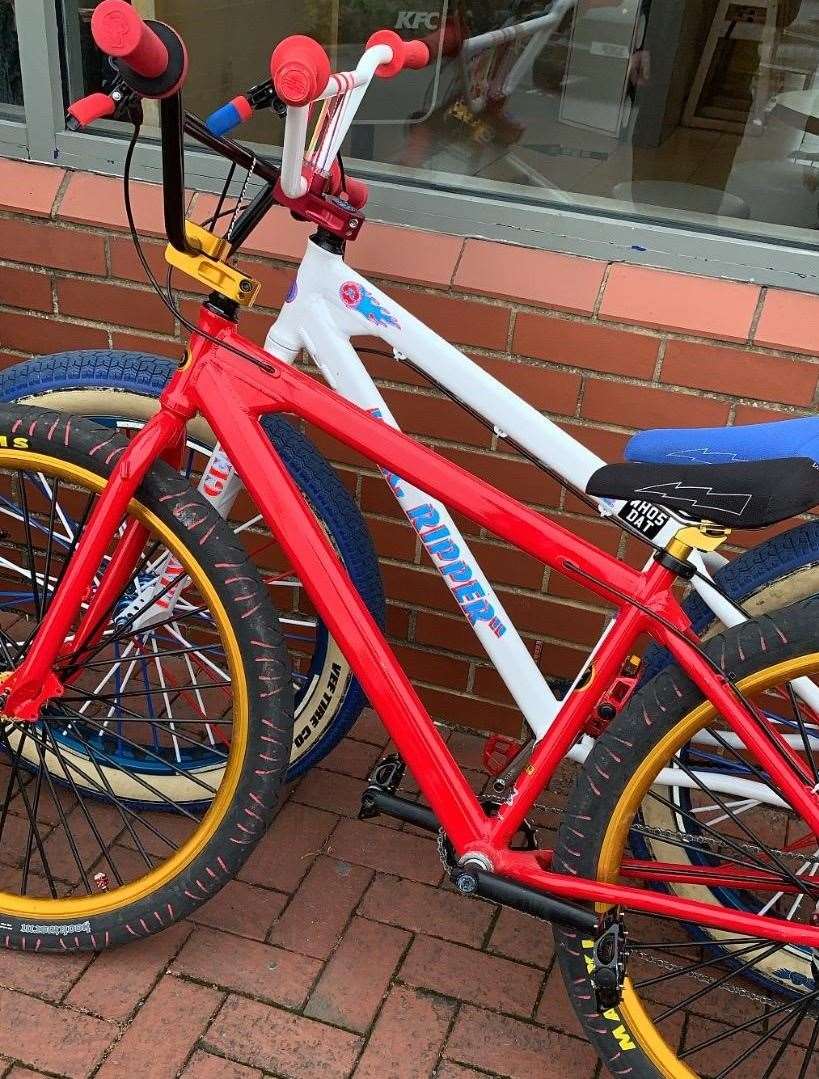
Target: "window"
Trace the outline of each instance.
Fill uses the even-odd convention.
[[[22,110],[23,101],[21,73],[14,0],[0,0],[0,115],[19,115]]]
[[[819,0],[275,0],[132,0],[142,15],[170,22],[185,36],[191,58],[187,106],[202,115],[264,77],[273,44],[290,33],[309,33],[326,45],[336,70],[354,67],[371,32],[384,26],[443,45],[435,66],[376,84],[363,105],[344,151],[358,169],[373,180],[377,216],[435,228],[503,237],[609,257],[619,248],[629,258],[649,247],[653,263],[794,283],[819,290],[819,274],[811,259],[819,222]],[[44,70],[38,35],[27,24],[38,18],[61,50],[61,77],[47,64],[52,82],[55,156],[70,165],[114,171],[121,166],[124,133],[110,124],[93,133],[67,135],[58,122],[63,103],[103,85],[109,70],[90,42],[89,23],[97,0],[27,0],[16,7],[22,57],[17,56],[13,0],[0,0],[0,101],[21,105],[21,69]],[[242,135],[273,154],[282,134],[275,116],[256,116]],[[198,153],[191,160],[192,183],[218,183],[217,163]],[[144,151],[139,162],[144,175],[157,178],[158,152]],[[29,109],[29,141],[38,134]]]

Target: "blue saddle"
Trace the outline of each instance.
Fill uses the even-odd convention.
[[[819,416],[734,427],[648,430],[634,436],[626,446],[625,457],[627,461],[647,463],[677,463],[724,464],[735,462],[800,457],[819,462]]]

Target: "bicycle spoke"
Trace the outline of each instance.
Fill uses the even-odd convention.
[[[124,802],[116,797],[98,764],[95,759],[99,757],[110,762],[111,758],[86,742],[90,752],[94,757],[95,766],[100,773],[102,779],[99,783],[90,776],[74,761],[66,761],[78,779],[88,783],[91,789],[98,794],[109,793],[112,801],[120,812],[128,821],[133,820],[142,828],[146,829],[171,849],[175,849],[175,843],[157,829],[142,813],[132,809]],[[146,790],[152,793],[159,793],[155,788],[143,784]],[[201,819],[193,814],[185,814],[192,820],[198,823]],[[135,841],[140,845],[139,849],[142,854],[141,843],[133,832]],[[129,823],[127,827],[131,833],[134,826]],[[167,804],[177,808],[174,803],[168,800]],[[178,810],[184,814],[184,809]]]
[[[26,539],[27,555],[30,572],[32,595],[38,623],[42,617],[42,609],[39,589],[37,584],[36,561],[32,537],[30,515],[24,476],[21,470],[17,472],[24,517],[23,521]]]
[[[6,730],[4,725],[0,725],[2,743],[6,751],[12,760],[12,766],[29,822],[29,836],[33,835],[52,896],[56,898],[57,894],[56,885],[45,851],[36,817],[29,802],[27,792],[20,776],[19,761],[19,756],[22,745],[28,735],[28,729],[22,733],[21,746],[15,751],[11,747]],[[41,772],[46,771],[46,779],[51,789],[50,778],[41,760]],[[4,805],[4,818],[6,808]]]
[[[34,830],[30,824],[26,844],[26,848],[22,873],[22,878],[20,890],[21,894],[26,894],[30,865],[34,844]],[[37,773],[32,812],[33,819],[36,823],[39,808],[43,777],[43,771],[41,767]]]
[[[173,770],[183,776],[205,791],[210,795],[216,795],[216,789],[208,785],[194,773],[177,765]],[[120,735],[121,740],[127,745],[155,761],[167,766],[167,761],[144,746],[132,741],[124,736]],[[105,727],[87,716],[82,716],[78,713],[78,717],[98,730],[105,733]],[[143,779],[142,781],[147,788],[153,790]],[[180,808],[175,804],[168,799],[168,803]]]
[[[60,821],[61,826],[70,850],[79,871],[82,880],[89,894],[92,890],[90,882],[74,836],[68,825],[67,819],[52,778],[42,746],[35,737],[41,772],[43,772]],[[44,857],[43,850],[40,857]]]
[[[797,1079],[807,1079],[808,1073],[808,1067],[813,1056],[814,1051],[819,1043],[819,1016],[817,1016],[813,1026],[812,1032],[806,1050],[804,1060]]]
[[[692,815],[661,795],[655,789],[649,792],[649,798],[661,804],[691,821],[714,840],[723,843],[731,849],[737,852],[738,857],[731,859],[732,863],[753,869],[758,869],[769,872],[771,867],[764,862],[756,858],[731,837],[726,836],[698,820]],[[686,849],[697,849],[689,840],[675,840],[672,836],[667,837],[663,836],[663,842]]]
[[[45,737],[50,740],[52,748],[59,762],[64,776],[68,782],[75,800],[85,819],[89,829],[98,845],[101,853],[106,860],[117,883],[122,884],[123,882],[118,870],[110,858],[109,845],[105,844],[94,820],[86,805],[85,801],[81,796],[71,771],[66,767],[64,758],[58,742],[47,724],[43,726]]]
[[[786,1011],[791,1011],[803,1005],[806,1006],[819,997],[819,990],[815,990],[795,1002],[790,1002],[768,1009],[760,1016],[739,1025],[679,1052],[678,1056],[682,1059],[722,1042],[726,1039],[751,1028],[762,1020],[767,1020]]]
[[[132,623],[135,619],[130,619],[127,628],[118,627],[118,631],[107,636],[87,652],[89,657],[96,655],[112,644],[133,637],[138,634],[138,630],[132,632]],[[179,614],[173,614],[162,620],[152,624],[150,628],[153,632],[159,628],[167,626],[179,619]],[[185,612],[188,617],[208,611],[208,607],[204,605]],[[62,665],[54,668],[65,675],[67,668]],[[82,668],[86,665],[83,659]],[[70,659],[74,660],[73,655]]]
[[[770,1079],[774,1074],[774,1070],[785,1053],[797,1032],[807,1012],[807,1003],[798,1010],[790,1027],[786,1035],[781,1041],[780,1046],[766,1069],[761,1079]]]
[[[772,1039],[776,1033],[784,1027],[790,1020],[790,1016],[786,1013],[782,1019],[762,1035],[733,1061],[720,1071],[714,1079],[724,1079],[733,1072],[738,1067],[751,1057],[754,1053]],[[781,1056],[784,1051],[784,1046],[779,1055]]]
[[[700,971],[720,963],[724,961],[722,955],[717,955],[706,960],[690,964],[673,971],[655,977],[634,982],[635,988],[644,988],[663,983],[673,978]],[[731,959],[744,956],[767,945],[767,941],[761,941],[731,952]]]
[[[74,762],[69,762],[79,778],[92,784],[99,793],[105,793],[110,804],[114,805],[121,817],[126,828],[137,846],[138,851],[145,861],[147,868],[151,868],[153,864],[139,838],[130,820],[130,815],[143,823],[140,815],[128,809],[116,796],[103,770],[99,765],[95,751],[78,730],[77,735],[88,751],[88,755],[99,777],[100,787],[94,779],[86,775]]]
[[[116,700],[143,697],[147,695],[145,690],[134,690],[122,693],[90,694],[92,699],[101,703],[109,703]],[[222,689],[231,687],[229,681],[221,682],[193,683],[188,686],[174,687],[174,693],[178,695],[186,691],[200,690],[218,688]],[[74,703],[78,701],[87,699],[86,693],[74,696],[66,695],[60,698],[60,703],[69,702]],[[151,691],[161,696],[165,695],[165,691],[161,688]]]
[[[814,783],[819,783],[819,774],[816,763],[807,728],[803,719],[800,707],[792,686],[789,682],[787,686],[787,691],[791,705],[795,713],[796,720],[805,751],[805,754],[813,776]]]

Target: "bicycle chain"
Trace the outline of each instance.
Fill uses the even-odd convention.
[[[732,843],[722,843],[710,837],[694,835],[677,829],[665,829],[636,824],[632,824],[631,830],[639,834],[659,839],[682,841],[708,849],[712,853],[736,853],[737,849],[750,853],[764,854],[769,852],[780,857],[819,867],[819,853],[812,856],[791,851],[784,851],[777,848],[764,848],[754,843],[743,843],[732,838]],[[560,808],[537,803],[532,807],[561,817],[565,814]]]

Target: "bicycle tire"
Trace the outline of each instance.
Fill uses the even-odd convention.
[[[209,604],[211,640],[224,642],[225,686],[230,687],[230,738],[225,765],[205,812],[182,823],[193,831],[186,839],[176,823],[171,831],[180,844],[164,835],[158,851],[145,856],[142,841],[128,842],[143,826],[125,804],[104,788],[105,750],[90,745],[88,758],[100,762],[98,792],[109,804],[87,801],[73,784],[56,816],[67,836],[71,820],[87,834],[95,813],[106,831],[99,852],[74,854],[88,894],[48,866],[54,854],[59,823],[36,843],[41,863],[39,882],[46,895],[0,893],[0,936],[6,947],[37,951],[97,950],[153,934],[193,912],[235,876],[273,819],[288,759],[292,730],[289,660],[266,587],[227,525],[178,473],[160,460],[145,478],[129,508],[127,517],[137,520],[183,564],[188,581]],[[75,503],[86,490],[90,509],[127,442],[116,433],[82,419],[28,406],[4,404],[0,406],[0,469],[5,477],[30,474],[49,490],[66,492]],[[41,822],[37,799],[31,812],[17,768],[21,745],[30,731],[43,732],[84,721],[88,713],[68,710],[66,693],[48,704],[34,725],[8,720],[3,724],[5,773],[17,775],[17,797],[25,799],[16,819],[21,844],[20,821],[29,829],[27,867],[34,835],[53,822]],[[112,868],[115,850],[122,870],[124,848],[143,852],[146,868],[137,867],[135,880],[115,879],[113,888],[105,873],[89,878],[103,856]],[[7,795],[1,820],[6,834],[0,848],[4,876],[20,867],[7,828],[14,812]],[[44,574],[42,588],[53,595],[55,575]],[[95,664],[86,657],[69,668],[74,672]],[[28,574],[33,595],[36,563],[32,556]],[[4,497],[4,526],[15,519]],[[6,561],[13,541],[5,530]],[[89,691],[72,680],[80,699]],[[204,645],[195,642],[188,651],[197,655]],[[58,896],[51,873],[66,893]],[[69,565],[73,548],[68,549],[62,562]],[[53,739],[47,752],[60,754]],[[228,691],[218,689],[220,705]],[[201,694],[208,687],[194,679]],[[47,873],[52,894],[42,882]],[[63,764],[67,778],[74,766]],[[88,859],[87,872],[79,861]]]
[[[713,575],[716,583],[732,600],[746,608],[750,617],[758,617],[819,592],[819,522],[811,521],[796,526],[767,540],[735,557]],[[699,595],[692,591],[685,599],[683,606],[697,635],[704,639],[720,625],[711,610]],[[667,651],[652,643],[644,655],[641,680],[644,684],[672,662]]]
[[[688,744],[697,722],[707,722],[709,712],[698,689],[675,666],[670,666],[641,689],[595,745],[572,790],[558,834],[554,862],[555,871],[611,881],[614,832],[619,829],[617,843],[626,843],[648,792],[660,757]],[[682,1048],[673,1046],[652,1022],[645,1000],[661,1000],[663,1009],[670,1005],[668,990],[635,990],[631,978],[622,1005],[601,1013],[596,1006],[589,974],[590,942],[571,930],[555,928],[554,934],[565,987],[587,1036],[612,1074],[644,1079],[688,1079],[696,1074],[677,1054]],[[815,629],[819,600],[813,596],[774,614],[743,624],[713,638],[706,645],[707,654],[746,691],[819,670]],[[812,987],[793,976],[798,963],[800,975],[811,978],[810,956],[787,952],[790,946],[783,946],[764,960],[763,980],[787,1001],[799,985],[805,992]],[[714,1005],[706,1009],[702,1004],[693,1006],[694,1018],[684,1016],[685,1045],[697,1043],[692,1030],[726,1018]],[[783,1070],[765,1071],[766,1076],[790,1078],[787,1061]],[[655,942],[656,919],[648,930],[649,940]],[[755,1075],[745,1063],[742,1079]],[[727,943],[723,937],[719,945],[724,959]],[[670,934],[685,928],[671,923]],[[686,960],[676,959],[682,971]]]

